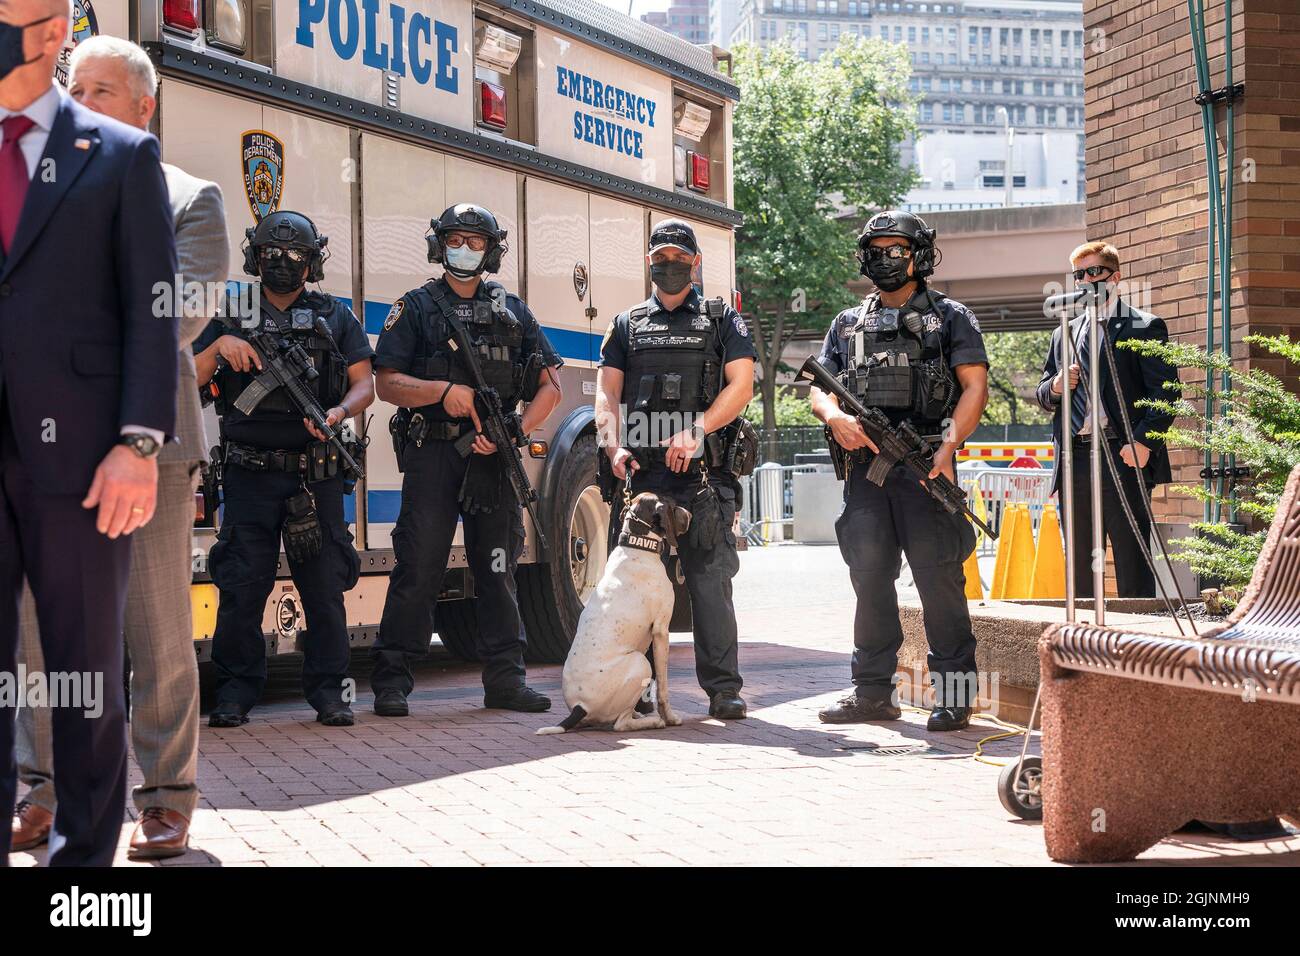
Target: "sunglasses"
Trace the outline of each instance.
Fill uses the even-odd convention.
[[[1082,281],[1086,276],[1089,278],[1096,278],[1104,273],[1113,274],[1114,270],[1104,266],[1090,266],[1085,269],[1078,269],[1073,272],[1073,276],[1076,281]]]
[[[902,260],[911,256],[911,250],[908,246],[897,244],[882,247],[878,246],[868,246],[865,253],[867,260],[874,262],[882,261],[883,259]]]
[[[272,246],[268,246],[261,249],[259,255],[261,261],[271,265],[277,264],[282,258],[287,260],[290,265],[296,267],[303,267],[308,263],[309,253],[301,250]]]
[[[485,250],[487,245],[487,241],[486,237],[476,235],[466,236],[453,233],[447,236],[443,242],[446,247],[455,249],[467,245],[471,251],[477,252],[481,252]]]

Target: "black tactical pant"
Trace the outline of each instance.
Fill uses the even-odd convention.
[[[895,585],[905,553],[922,604],[925,630],[929,647],[928,666],[939,705],[973,706],[976,672],[975,641],[966,601],[963,563],[975,547],[975,532],[964,516],[947,514],[901,465],[892,470],[881,487],[867,480],[865,462],[855,465],[845,484],[845,507],[836,522],[837,537],[857,598],[851,675],[859,698],[889,700],[903,636]]]
[[[1140,497],[1151,494],[1137,471],[1123,461],[1119,454],[1125,443],[1117,439],[1109,439],[1109,445],[1122,484],[1119,492],[1103,459],[1101,471],[1101,486],[1103,541],[1109,540],[1115,568],[1116,588],[1119,597],[1156,597],[1156,584],[1153,570],[1143,555],[1142,543],[1151,541],[1151,525]],[[1091,443],[1076,440],[1073,445],[1073,489],[1072,508],[1074,515],[1074,569],[1076,596],[1080,598],[1094,597],[1092,508],[1091,503]],[[1129,524],[1119,497],[1120,490],[1127,500],[1141,535],[1140,542]]]
[[[223,510],[220,533],[209,554],[209,572],[220,595],[212,652],[217,678],[217,703],[248,712],[261,696],[267,672],[263,622],[268,598],[274,588],[287,500],[300,492],[302,479],[296,474],[272,471],[256,472],[231,464],[224,469]],[[290,574],[301,600],[306,623],[302,679],[304,696],[319,712],[343,704],[343,684],[349,664],[350,650],[343,595],[356,585],[361,565],[343,514],[343,481],[338,476],[309,485],[315,497],[322,538],[321,554],[308,562],[289,561]],[[287,604],[275,610],[281,621],[291,621],[295,609]]]
[[[370,682],[375,692],[394,688],[408,695],[415,685],[410,663],[427,654],[434,629],[434,611],[459,517],[463,519],[465,555],[474,579],[478,627],[476,645],[483,668],[483,685],[488,691],[508,691],[525,685],[524,651],[526,639],[518,607],[514,573],[524,545],[524,530],[519,505],[514,501],[508,483],[502,481],[502,503],[488,514],[461,515],[458,497],[470,456],[461,457],[451,441],[437,440],[407,445],[403,457],[402,505],[392,535],[395,565],[391,574],[377,642],[373,649],[374,666]]]
[[[738,667],[738,632],[733,601],[732,580],[740,568],[732,524],[740,503],[739,487],[730,476],[718,472],[712,483],[722,501],[723,527],[721,537],[709,548],[694,547],[683,537],[678,544],[680,566],[692,603],[693,633],[697,678],[702,689],[711,697],[721,691],[739,692],[743,684]],[[692,472],[690,477],[674,475],[663,464],[655,464],[634,473],[632,493],[652,492],[672,499],[674,503],[689,510],[699,485],[698,472]],[[615,546],[621,525],[622,483],[616,489],[611,524],[611,549]]]

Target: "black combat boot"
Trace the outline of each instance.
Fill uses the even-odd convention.
[[[711,696],[709,714],[712,717],[724,720],[735,720],[747,718],[747,705],[737,691],[721,691]]]
[[[968,707],[944,706],[935,706],[932,711],[927,722],[927,731],[953,731],[965,729],[969,726],[972,708]]]
[[[377,715],[387,717],[405,717],[409,715],[409,710],[406,695],[396,688],[389,688],[376,691],[373,710]]]
[[[228,703],[218,703],[209,714],[209,728],[232,728],[241,726],[249,721],[249,717],[234,704]]]
[[[332,727],[347,726],[353,726],[355,721],[354,715],[348,704],[340,703],[318,711],[317,721],[323,725]]]
[[[860,697],[855,694],[850,694],[829,707],[819,711],[819,720],[824,723],[843,724],[898,720],[901,716],[901,710],[888,699],[880,699]]]
[[[485,693],[484,707],[490,709],[504,709],[530,713],[545,712],[551,708],[551,699],[526,686],[501,690],[490,690]]]

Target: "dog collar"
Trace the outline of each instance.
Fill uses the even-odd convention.
[[[625,547],[660,554],[664,553],[664,540],[653,536],[622,532],[619,536],[617,543],[619,547]]]

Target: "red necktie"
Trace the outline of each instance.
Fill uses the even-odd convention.
[[[27,163],[19,145],[20,138],[35,124],[32,119],[24,115],[11,115],[0,122],[0,127],[3,131],[3,142],[0,146],[0,245],[7,253],[10,248],[16,233],[29,183]]]

